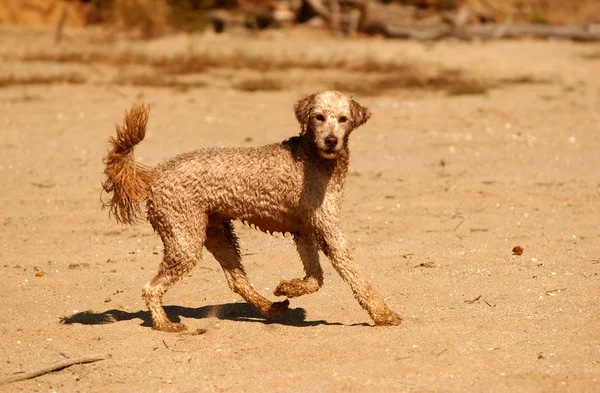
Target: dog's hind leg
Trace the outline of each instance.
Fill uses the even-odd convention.
[[[207,232],[207,238],[205,244],[207,249],[221,265],[225,274],[228,283],[232,291],[238,294],[246,301],[252,304],[257,308],[265,315],[278,315],[283,314],[287,309],[290,303],[287,299],[281,302],[272,302],[257,293],[251,286],[245,271],[241,263],[241,259],[237,237],[234,232],[232,222],[226,219],[211,218]]]
[[[157,275],[143,288],[143,297],[151,313],[154,329],[169,332],[177,332],[185,330],[185,325],[178,323],[174,323],[169,320],[162,306],[162,298],[166,291],[177,281],[193,268],[201,256],[201,252],[206,235],[207,215],[179,217],[172,213],[168,217],[176,224],[162,223],[156,225],[156,220],[153,225],[160,235],[165,248],[163,259]]]
[[[315,234],[309,232],[296,234],[294,238],[298,253],[302,261],[306,275],[303,279],[282,280],[275,289],[274,294],[277,296],[285,296],[292,298],[318,291],[323,284],[323,271],[320,265],[317,244],[317,240]]]

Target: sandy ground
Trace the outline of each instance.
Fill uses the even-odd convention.
[[[112,222],[101,208],[102,158],[107,149],[106,139],[131,103],[138,95],[152,105],[148,136],[136,152],[139,159],[151,166],[182,151],[210,146],[255,146],[282,140],[299,131],[291,110],[294,101],[310,91],[304,89],[251,93],[211,86],[179,93],[171,89],[121,88],[123,95],[104,85],[10,86],[0,89],[0,376],[7,376],[69,357],[98,353],[110,353],[109,359],[2,386],[2,392],[113,392],[136,391],[171,392],[600,392],[600,160],[600,60],[584,54],[599,53],[600,47],[563,42],[522,41],[481,44],[446,42],[433,45],[405,42],[374,42],[374,46],[409,54],[414,61],[429,61],[481,75],[541,75],[549,82],[502,86],[483,95],[449,97],[443,94],[400,91],[376,97],[355,97],[374,111],[373,119],[351,137],[352,158],[342,222],[356,263],[391,307],[405,318],[399,327],[376,328],[324,257],[325,285],[318,293],[293,300],[287,316],[268,321],[229,290],[218,264],[207,252],[194,271],[164,297],[170,319],[185,323],[191,331],[206,329],[204,335],[168,334],[152,330],[140,295],[142,286],[154,275],[161,257],[161,243],[148,224],[125,228]],[[280,279],[303,275],[291,239],[266,235],[240,225],[238,229],[247,270],[257,290],[269,296]],[[315,46],[332,44],[325,39],[303,43]],[[517,244],[525,250],[519,257],[511,251]],[[364,40],[355,44],[357,51],[366,46]]]

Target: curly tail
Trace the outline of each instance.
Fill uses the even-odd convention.
[[[142,104],[135,104],[126,112],[123,125],[116,124],[117,135],[109,137],[109,144],[113,147],[102,160],[106,167],[104,172],[106,179],[103,183],[103,188],[105,192],[114,194],[108,202],[103,203],[103,207],[108,207],[110,215],[115,217],[117,222],[133,225],[144,217],[139,204],[148,196],[149,188],[154,178],[154,169],[135,162],[133,151],[134,147],[144,139],[150,109],[148,105]]]

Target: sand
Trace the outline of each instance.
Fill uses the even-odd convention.
[[[508,84],[477,95],[448,96],[442,93],[401,90],[356,99],[372,109],[373,119],[352,135],[350,169],[342,217],[344,230],[355,262],[388,304],[405,318],[399,327],[375,327],[324,256],[325,285],[318,293],[292,300],[287,316],[268,321],[229,290],[219,265],[207,252],[196,268],[164,297],[170,319],[185,323],[193,334],[171,334],[153,331],[141,295],[141,287],[155,274],[161,257],[161,242],[147,223],[128,228],[114,223],[101,208],[102,158],[107,149],[106,141],[127,108],[138,98],[153,105],[147,138],[135,152],[139,160],[152,166],[180,152],[211,146],[255,146],[280,141],[299,132],[291,108],[296,99],[313,91],[303,87],[252,93],[211,85],[184,91],[139,87],[112,88],[102,84],[11,85],[0,89],[0,360],[0,377],[31,370],[67,357],[108,353],[112,358],[1,386],[2,392],[394,392],[600,392],[600,158],[600,58],[598,45],[523,40],[488,43],[443,42],[432,45],[409,42],[373,43],[411,54],[412,61],[427,61],[470,73],[500,78],[534,76],[545,80],[541,83]],[[256,289],[269,297],[280,279],[302,276],[302,267],[289,237],[270,236],[237,224],[245,266]],[[327,46],[332,42],[306,40],[305,45]],[[523,248],[523,255],[512,255],[515,245]]]

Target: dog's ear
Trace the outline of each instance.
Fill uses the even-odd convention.
[[[303,132],[305,132],[308,125],[311,110],[313,106],[316,94],[312,94],[299,100],[295,103],[294,107],[295,115],[297,120],[300,124]]]
[[[368,121],[371,116],[371,111],[366,107],[361,105],[357,102],[354,99],[350,98],[350,107],[352,119],[353,127],[356,128],[364,124]]]

